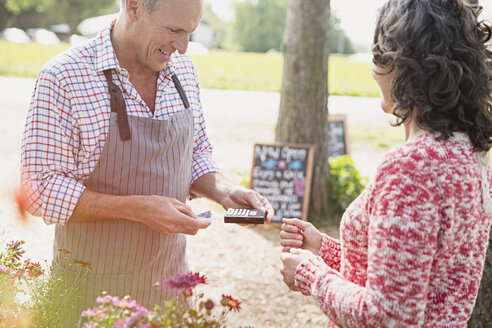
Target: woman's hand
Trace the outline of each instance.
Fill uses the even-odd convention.
[[[284,218],[282,221],[283,223],[281,227],[280,238],[280,243],[283,247],[282,252],[288,252],[294,248],[300,248],[308,250],[315,254],[317,254],[321,246],[322,233],[311,224],[311,223],[297,219],[288,219]]]
[[[281,255],[281,259],[283,263],[283,268],[281,269],[281,273],[283,276],[283,281],[290,289],[294,291],[298,291],[298,289],[295,285],[295,273],[298,265],[303,261],[310,258],[314,258],[316,256],[312,252],[296,248],[291,248],[289,252],[283,252]]]

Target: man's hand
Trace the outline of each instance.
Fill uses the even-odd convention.
[[[281,252],[281,259],[283,263],[283,267],[280,272],[283,276],[283,281],[290,289],[294,291],[298,291],[298,289],[295,285],[295,273],[298,265],[303,261],[310,258],[314,258],[316,256],[312,252],[296,248],[292,248],[289,252]]]
[[[197,195],[205,197],[218,203],[226,209],[233,208],[244,208],[251,209],[255,208],[267,211],[267,222],[271,221],[274,215],[274,211],[269,201],[258,193],[252,190],[236,185],[231,182],[221,174],[217,172],[213,172],[205,174],[196,180],[191,187],[191,191]]]
[[[198,230],[206,228],[211,224],[210,220],[198,218],[193,212],[190,207],[182,202],[172,198],[161,196],[151,196],[137,195],[123,196],[100,193],[86,189],[81,196],[69,221],[93,221],[117,219],[124,219],[142,223],[159,232],[166,235],[177,233],[182,233],[192,235],[196,234]]]
[[[283,247],[282,252],[288,252],[292,249],[296,248],[300,248],[308,250],[315,254],[317,254],[321,246],[321,242],[322,234],[311,223],[297,219],[288,219],[284,218],[282,221],[280,236],[280,243]]]
[[[269,201],[258,193],[252,190],[238,186],[233,187],[235,188],[231,188],[230,192],[226,194],[226,195],[220,203],[225,209],[232,208],[254,208],[261,209],[267,211],[267,216],[266,221],[269,222],[271,221],[274,215],[274,211],[272,206]]]
[[[147,225],[151,228],[161,233],[166,235],[178,233],[182,233],[190,235],[194,235],[201,229],[207,228],[211,223],[209,219],[198,218],[191,208],[191,207],[175,199],[162,196],[141,196],[141,211],[137,215],[139,221]]]

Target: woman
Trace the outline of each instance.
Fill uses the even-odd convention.
[[[465,327],[472,311],[479,287],[492,217],[492,203],[489,188],[492,178],[488,163],[487,152],[491,146],[492,126],[491,114],[492,106],[492,53],[484,46],[491,34],[490,28],[476,19],[482,7],[461,0],[390,0],[380,9],[373,47],[373,75],[382,92],[381,108],[398,118],[397,125],[404,124],[407,142],[388,153],[377,171],[375,178],[345,212],[340,225],[340,241],[322,234],[310,223],[294,219],[283,219],[281,238],[284,282],[292,289],[313,297],[330,320],[330,327]]]

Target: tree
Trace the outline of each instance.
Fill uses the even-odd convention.
[[[287,6],[288,0],[259,0],[256,4],[251,1],[236,3],[235,10],[236,20],[234,24],[234,32],[236,42],[243,51],[265,52],[271,49],[280,50],[285,24]],[[340,19],[333,13],[331,13],[330,20],[330,48],[332,53],[337,53],[350,54],[355,52],[355,48],[350,40],[340,26]]]
[[[213,43],[211,47],[214,48],[223,49],[227,47],[228,37],[228,33],[231,23],[227,23],[219,18],[216,13],[212,10],[212,6],[209,4],[205,4],[204,11],[202,19],[202,22],[206,24],[211,27],[214,31],[214,39]]]
[[[19,26],[23,28],[34,27],[46,27],[51,24],[66,23],[70,26],[72,32],[76,32],[77,25],[84,19],[92,16],[105,14],[115,12],[118,7],[115,0],[0,0],[0,30],[6,27],[17,26],[20,19],[28,17],[31,20],[29,26]]]
[[[115,0],[57,0],[56,5],[51,8],[51,12],[56,13],[60,20],[60,23],[67,23],[70,27],[72,33],[76,32],[78,24],[84,19],[94,16],[112,13],[112,12],[116,12],[118,7]]]
[[[481,281],[478,295],[472,315],[468,323],[468,327],[475,328],[481,328],[492,327],[492,312],[491,308],[492,300],[492,231],[489,236],[489,243],[488,248],[486,253],[486,257],[483,274]]]
[[[489,236],[488,248],[486,252],[486,256],[483,273],[477,298],[472,315],[468,323],[468,327],[479,328],[492,327],[492,312],[491,308],[492,300],[492,230]],[[479,0],[471,0],[472,3],[479,4]]]
[[[327,101],[328,97],[327,77],[328,73],[330,0],[290,0],[287,11],[286,24],[283,41],[284,63],[279,116],[276,128],[276,141],[281,142],[313,144],[315,153],[310,205],[310,218],[326,218],[329,214],[329,183],[330,171],[328,161],[328,147],[329,129]]]
[[[492,327],[492,306],[491,308],[492,300],[492,230],[489,236],[488,248],[486,252],[486,257],[484,265],[483,273],[477,298],[472,315],[468,323],[468,327],[477,328],[481,328]],[[479,4],[479,0],[471,0],[472,3]]]
[[[14,26],[15,23],[18,16],[27,11],[32,10],[39,12],[45,12],[48,8],[54,4],[55,0],[0,0],[0,30],[3,30],[4,28]]]
[[[241,50],[255,52],[265,52],[271,49],[280,50],[285,21],[285,13],[287,6],[287,0],[258,0],[257,5],[250,1],[238,2],[235,5],[235,10],[236,20],[234,24],[234,30],[235,38]]]
[[[340,25],[340,19],[333,13],[331,13],[330,18],[330,52],[332,53],[347,54],[351,54],[356,52],[354,45],[351,41],[347,36],[343,30]]]

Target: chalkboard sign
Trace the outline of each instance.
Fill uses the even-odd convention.
[[[334,157],[349,154],[348,143],[346,116],[344,115],[329,115],[329,122],[330,125],[329,130],[329,157]]]
[[[280,223],[283,217],[292,218],[300,218],[306,221],[312,173],[313,147],[309,145],[285,144],[255,144],[250,184],[251,189],[255,190],[268,199],[276,212],[272,222],[276,223]]]

